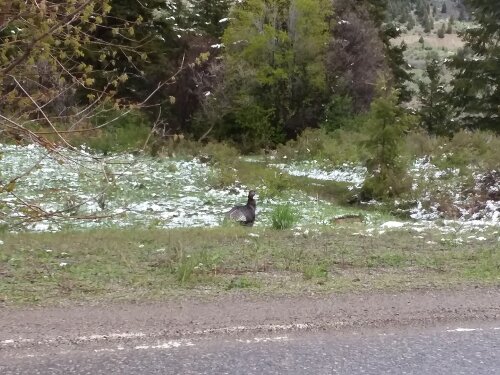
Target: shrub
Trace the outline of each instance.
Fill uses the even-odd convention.
[[[149,122],[145,115],[138,112],[133,111],[121,117],[118,111],[113,110],[105,113],[105,114],[97,117],[93,126],[99,126],[109,121],[109,125],[94,131],[77,135],[71,138],[74,145],[85,144],[92,149],[105,153],[123,151],[133,149],[139,149],[143,147],[151,131]]]
[[[212,171],[208,174],[206,183],[211,187],[217,189],[228,187],[234,185],[237,179],[237,172],[234,168],[226,167],[225,168],[215,169],[217,170],[212,169]]]
[[[279,157],[286,158],[292,160],[309,160],[318,158],[324,148],[324,145],[328,136],[325,130],[317,129],[305,129],[296,140],[291,140],[283,145],[278,145],[277,152]]]
[[[200,149],[200,154],[207,156],[212,163],[218,163],[227,165],[229,164],[233,164],[237,159],[239,155],[239,151],[234,147],[224,142],[220,143],[216,142],[209,142]]]
[[[265,187],[260,194],[262,198],[271,198],[282,195],[286,191],[291,189],[293,185],[292,178],[287,174],[282,172],[276,171],[274,176],[268,175],[263,178],[262,182]]]
[[[366,140],[366,136],[361,132],[351,128],[349,129],[338,129],[330,133],[323,129],[306,129],[296,140],[292,140],[283,145],[278,146],[277,152],[278,157],[285,158],[289,160],[314,160],[321,161],[328,160],[333,165],[340,165],[344,163],[353,162],[355,163],[365,159],[367,155],[365,150],[359,145]],[[362,121],[361,116],[357,120]]]
[[[299,214],[294,208],[287,204],[288,205],[278,205],[272,212],[271,217],[272,223],[272,227],[279,230],[288,229],[292,227],[299,219]]]

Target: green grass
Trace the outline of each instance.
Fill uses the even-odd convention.
[[[462,284],[500,285],[500,252],[497,235],[491,233],[486,241],[465,242],[458,246],[436,232],[419,233],[418,239],[408,230],[390,231],[377,236],[356,235],[352,233],[363,229],[363,223],[353,223],[346,227],[329,227],[311,228],[308,234],[297,235],[292,231],[279,231],[268,229],[250,229],[259,237],[249,237],[249,229],[241,227],[223,227],[212,229],[147,230],[141,229],[80,231],[42,234],[27,233],[3,235],[0,256],[0,304],[47,305],[75,301],[113,301],[158,300],[175,296],[205,296],[242,291],[257,294],[298,294],[313,291],[319,292],[373,290],[396,290],[427,287],[446,287]]]
[[[257,192],[261,196],[273,197],[285,194],[291,190],[301,191],[309,195],[340,204],[347,204],[347,202],[356,192],[349,189],[351,185],[349,183],[334,181],[323,180],[319,181],[303,176],[297,176],[287,175],[276,168],[268,166],[266,162],[248,162],[240,160],[235,165],[236,172],[238,181],[247,186],[252,187],[256,185],[264,185],[266,188]]]
[[[284,205],[279,205],[275,207],[271,214],[272,228],[280,230],[289,229],[293,227],[297,223],[299,216],[297,210],[288,204]]]

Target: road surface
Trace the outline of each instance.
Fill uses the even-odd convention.
[[[25,352],[21,355],[3,359],[0,369],[0,373],[5,375],[38,374],[124,374],[273,374],[469,374],[481,375],[500,374],[500,323],[462,327],[437,327],[421,329],[403,329],[338,331],[270,334],[257,336],[239,335],[232,337],[209,337],[194,339],[139,341],[125,344],[108,344],[98,346],[67,348],[54,353],[40,354]]]
[[[500,374],[500,288],[487,289],[444,290],[343,295],[328,295],[293,297],[274,297],[222,296],[215,300],[182,300],[140,304],[129,303],[30,308],[0,307],[0,375],[63,374],[259,374]]]

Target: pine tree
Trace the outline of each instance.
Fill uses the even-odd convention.
[[[465,21],[466,19],[466,14],[464,9],[462,8],[460,8],[458,19],[460,21]]]
[[[409,18],[407,25],[407,29],[410,31],[414,29],[415,25],[415,20],[414,18],[410,13]]]
[[[423,31],[426,33],[430,33],[430,32],[432,29],[431,21],[430,17],[428,17],[424,20],[423,25]]]
[[[441,135],[451,135],[450,122],[450,113],[447,98],[447,93],[445,90],[445,83],[442,78],[443,72],[442,64],[439,60],[437,56],[431,56],[427,59],[425,73],[426,81],[422,80],[418,82],[419,92],[418,96],[421,106],[419,110],[420,120],[420,125],[430,133]]]
[[[452,34],[453,32],[453,28],[451,20],[448,23],[446,30],[446,34]]]
[[[437,34],[438,38],[444,38],[445,36],[445,32],[446,30],[445,25],[446,24],[442,23],[440,28],[438,29]]]
[[[455,70],[452,82],[452,96],[458,116],[463,126],[473,128],[492,129],[500,132],[500,119],[499,115],[500,101],[500,52],[500,25],[498,21],[500,17],[500,7],[490,0],[470,0],[469,3],[474,15],[477,26],[467,30],[461,34],[465,41],[465,49],[457,54],[450,63],[450,67]]]
[[[193,25],[196,29],[216,38],[220,38],[228,24],[228,15],[232,0],[191,0],[191,13],[189,17]]]
[[[404,140],[403,134],[413,122],[413,118],[407,114],[398,104],[398,95],[396,91],[388,89],[383,81],[379,86],[379,97],[372,102],[365,129],[369,138],[365,145],[371,156],[366,165],[370,175],[363,185],[361,195],[363,199],[382,199],[400,195],[409,189],[410,185],[406,169],[400,158],[400,153]]]
[[[441,10],[441,13],[447,13],[447,7],[446,2],[443,2]]]
[[[398,45],[394,45],[393,39],[401,35],[401,29],[392,23],[386,23],[386,18],[387,0],[366,0],[360,3],[366,6],[372,15],[372,19],[380,30],[380,36],[385,46],[385,52],[392,75],[393,86],[399,94],[399,102],[409,102],[412,97],[412,90],[408,87],[408,83],[413,81],[413,75],[410,70],[411,68],[404,58],[403,54],[407,49],[407,45],[403,42]],[[419,0],[424,2],[427,0]],[[428,6],[427,11],[428,14]]]

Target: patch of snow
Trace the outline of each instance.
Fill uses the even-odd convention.
[[[342,166],[329,170],[319,167],[317,161],[306,161],[302,162],[298,162],[290,164],[271,164],[271,165],[293,176],[303,176],[314,179],[321,180],[325,180],[352,183],[354,187],[359,188],[364,182],[366,175],[366,168],[357,165],[343,164]]]
[[[401,228],[407,225],[407,223],[401,222],[391,221],[389,221],[384,223],[380,226],[383,228]]]

